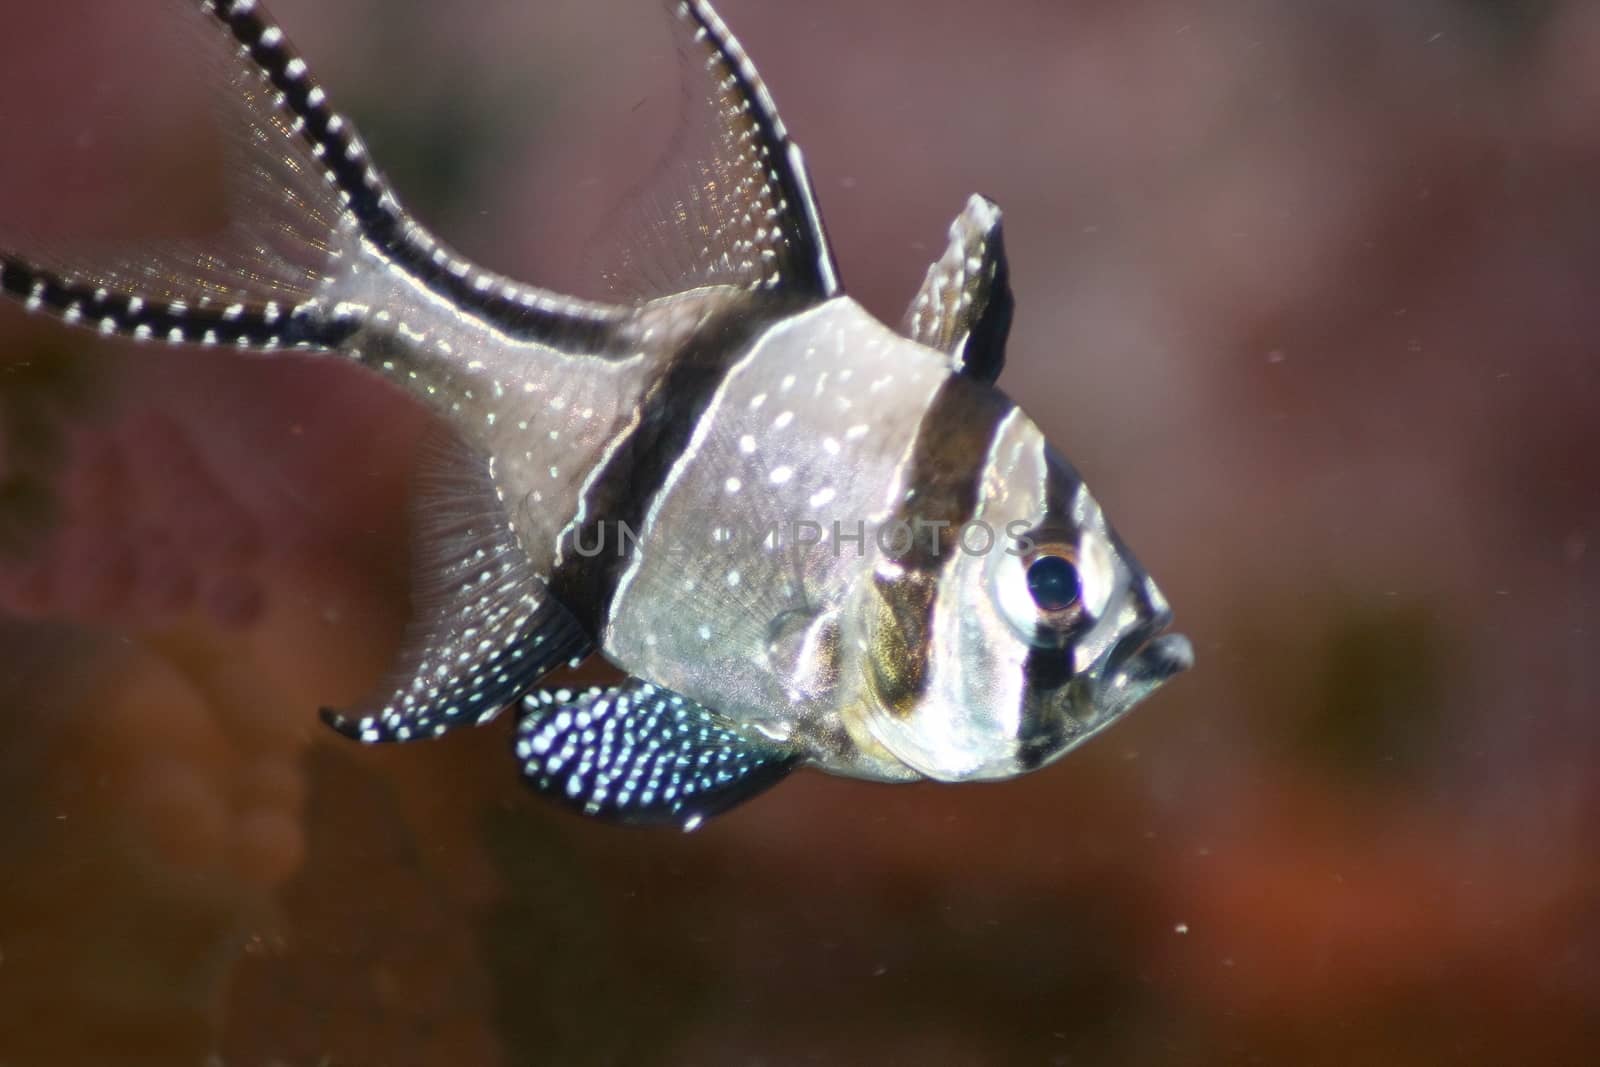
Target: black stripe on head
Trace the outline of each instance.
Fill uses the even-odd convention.
[[[768,297],[739,301],[698,329],[663,365],[641,396],[638,423],[593,480],[582,504],[586,522],[561,545],[561,561],[552,574],[548,585],[553,595],[568,607],[598,641],[618,586],[635,553],[645,547],[619,535],[622,529],[641,533],[645,518],[733,365],[747,353],[754,342],[775,323],[801,309],[802,303]],[[573,550],[575,545],[602,545],[605,550],[586,556]]]
[[[248,348],[300,348],[332,350],[344,343],[360,326],[356,319],[328,318],[317,304],[279,305],[274,303],[224,304],[203,299],[191,302],[148,299],[67,278],[9,256],[0,256],[0,290],[20,300],[29,311],[48,312],[69,323],[108,334],[178,344],[227,345]]]
[[[619,315],[610,309],[558,299],[487,273],[447,249],[407,215],[372,161],[353,123],[336,111],[280,28],[266,19],[255,0],[201,0],[201,7],[216,17],[239,44],[243,53],[281,96],[281,105],[295,118],[298,133],[323,167],[366,241],[434,292],[514,339],[550,343],[566,350],[601,351]]]
[[[1024,770],[1034,769],[1060,750],[1060,740],[1071,714],[1072,694],[1064,691],[1074,680],[1075,648],[1086,627],[1080,624],[1067,632],[1045,629],[1041,624],[1023,664],[1023,687],[1020,711],[1021,731],[1017,756]],[[1055,540],[1066,534],[1072,537],[1072,508],[1082,483],[1053,449],[1045,445],[1046,481],[1046,520],[1025,535],[1036,541]]]
[[[974,516],[992,443],[1013,403],[990,386],[953,374],[938,391],[921,421],[904,481],[908,489],[884,538],[900,538],[902,530],[912,533],[908,549],[891,555],[894,569],[879,569],[873,576],[877,617],[871,627],[874,645],[871,658],[874,689],[883,706],[893,714],[909,715],[927,685],[934,620],[941,581],[952,561],[959,555],[961,532]],[[897,549],[904,541],[891,542]]]
[[[1017,757],[1023,771],[1035,769],[1059,751],[1063,732],[1070,719],[1071,693],[1063,691],[1073,682],[1074,642],[1069,640],[1065,645],[1035,646],[1028,651],[1022,668],[1024,683],[1022,692]]]

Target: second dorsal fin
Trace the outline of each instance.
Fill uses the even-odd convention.
[[[826,299],[840,292],[837,273],[799,147],[791,140],[766,87],[742,47],[706,0],[667,0],[680,31],[680,49],[684,58],[686,102],[682,123],[668,157],[648,184],[635,192],[614,233],[618,247],[604,271],[612,288],[635,299],[653,298],[695,288],[722,285],[754,290],[781,290],[790,295]]]

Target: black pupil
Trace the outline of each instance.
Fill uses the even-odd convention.
[[[1027,579],[1029,590],[1035,602],[1041,610],[1049,612],[1061,611],[1073,605],[1079,597],[1079,579],[1076,567],[1066,558],[1054,555],[1045,555],[1036,559],[1028,568]]]

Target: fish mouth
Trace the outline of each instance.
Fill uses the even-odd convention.
[[[1020,740],[1016,756],[1022,770],[1030,770],[1054,761],[1110,726],[1172,677],[1192,667],[1194,660],[1192,644],[1184,634],[1164,632],[1171,615],[1162,614],[1124,635],[1099,661],[1097,668],[1042,699],[1038,714],[1027,717],[1034,727]]]
[[[1193,645],[1184,634],[1164,632],[1170,618],[1160,618],[1124,637],[1109,653],[1096,693],[1096,703],[1103,722],[1108,722],[1120,716],[1171,678],[1194,666]]]

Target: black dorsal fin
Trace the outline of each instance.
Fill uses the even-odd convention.
[[[780,290],[801,298],[827,299],[840,292],[837,273],[800,149],[790,138],[767,88],[741,45],[706,0],[667,0],[681,33],[687,100],[682,123],[668,160],[623,213],[612,243],[619,245],[604,273],[613,288],[635,299],[663,296],[693,288],[722,285],[755,290]]]
[[[993,201],[975,194],[949,229],[949,243],[943,256],[929,267],[923,284],[906,313],[902,328],[906,337],[949,354],[957,372],[992,385],[1002,370],[1014,306],[1003,239],[1000,209]]]

